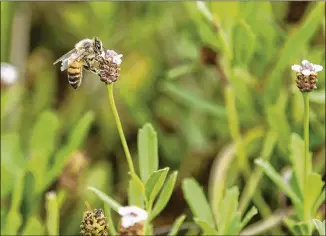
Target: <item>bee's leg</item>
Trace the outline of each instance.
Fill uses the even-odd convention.
[[[86,66],[85,64],[83,65],[84,69],[85,69],[92,72],[97,75],[99,75],[99,73],[96,69],[92,67],[89,60],[85,60]]]
[[[99,72],[94,68],[92,68],[88,65],[84,65],[83,68],[97,75],[99,75]]]

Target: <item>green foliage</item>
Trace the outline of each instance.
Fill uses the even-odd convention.
[[[238,209],[238,205],[239,191],[237,187],[232,187],[226,190],[226,192],[221,201],[218,207],[219,211],[215,214],[215,221],[209,205],[207,200],[202,190],[197,182],[193,179],[185,179],[183,182],[182,187],[185,198],[194,216],[194,220],[197,225],[202,229],[204,235],[235,235],[239,233],[248,223],[252,218],[252,217],[258,213],[255,207],[251,208],[241,222],[241,213]]]
[[[174,236],[177,235],[180,228],[180,227],[185,219],[187,217],[184,215],[182,215],[178,217],[175,221],[168,235],[170,236]]]
[[[207,234],[239,234],[247,224],[254,223],[243,231],[278,235],[291,233],[295,235],[312,234],[314,229],[320,231],[325,223],[320,206],[325,202],[325,189],[322,191],[325,159],[325,72],[318,73],[318,89],[310,93],[309,154],[308,167],[304,161],[304,140],[302,129],[304,110],[302,95],[295,86],[295,74],[290,66],[306,59],[325,68],[325,3],[321,1],[295,5],[287,2],[244,1],[240,2],[57,2],[1,2],[1,61],[16,65],[19,71],[19,81],[12,85],[1,84],[1,234],[52,234],[77,235],[86,199],[91,207],[104,207],[111,235],[116,235],[117,214],[111,214],[121,203],[139,206],[149,213],[145,231],[150,234],[179,216],[180,211],[186,212],[178,191],[173,191],[180,183],[197,227],[188,230],[187,235]],[[115,85],[116,103],[129,147],[138,175],[129,176],[113,117],[108,105],[105,88],[97,76],[84,71],[82,86],[75,91],[69,87],[66,73],[61,73],[59,67],[51,65],[55,59],[67,52],[81,39],[99,36],[106,47],[123,54],[120,79]],[[186,216],[182,214],[165,234],[177,235]],[[73,155],[83,152],[87,163],[85,169],[79,170]],[[49,208],[45,197],[50,190],[56,193],[56,203]],[[202,188],[193,178],[201,180]],[[87,191],[87,186],[93,186],[92,191]],[[290,204],[283,200],[290,197]],[[305,180],[305,168],[309,173]],[[310,188],[304,189],[304,181]]]
[[[215,223],[214,224],[213,216],[206,198],[204,193],[203,191],[197,182],[193,179],[187,179],[183,181],[182,187],[185,197],[185,198],[191,209],[191,210],[196,218],[200,221],[206,222],[210,227],[214,227]]]
[[[138,137],[138,146],[140,173],[141,178],[143,182],[146,182],[151,174],[152,173],[158,169],[158,150],[157,137],[156,132],[155,132],[153,127],[149,124],[145,124],[143,128],[139,130]]]
[[[313,219],[313,222],[320,236],[321,235],[325,235],[326,233],[325,229],[326,225],[325,227],[326,223],[325,220],[322,222],[316,219]]]

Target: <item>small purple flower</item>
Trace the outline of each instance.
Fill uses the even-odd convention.
[[[322,71],[323,69],[324,68],[320,65],[310,63],[308,60],[303,60],[302,62],[302,66],[295,64],[296,65],[292,65],[291,69],[304,75],[304,76],[308,76],[312,74],[312,73],[316,73]]]

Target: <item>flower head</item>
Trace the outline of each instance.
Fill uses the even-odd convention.
[[[304,75],[304,76],[308,76],[314,73],[315,73],[319,72],[323,70],[323,67],[320,65],[310,63],[308,60],[303,60],[302,62],[302,66],[295,64],[296,65],[292,65],[291,69],[295,71]]]
[[[121,207],[118,209],[118,213],[122,216],[121,225],[125,228],[127,228],[133,226],[137,223],[145,221],[147,219],[148,215],[146,211],[136,206],[127,206],[125,207]]]
[[[119,77],[120,65],[122,63],[122,59],[123,55],[117,53],[113,50],[105,50],[107,51],[103,51],[101,55],[99,60],[100,62],[99,74],[101,81],[106,82],[104,83],[109,84],[115,82],[118,78]]]
[[[301,92],[308,92],[312,90],[317,88],[317,73],[323,70],[323,68],[321,65],[313,64],[306,60],[302,60],[302,65],[298,65],[296,64],[291,66],[291,69],[297,72],[296,76],[297,76],[296,82],[297,86]]]
[[[96,209],[93,211],[86,211],[84,214],[81,226],[80,225],[81,230],[80,235],[83,236],[89,236],[93,235],[106,236],[108,235],[107,226],[107,218],[105,217],[102,209]]]
[[[11,85],[15,83],[18,79],[18,71],[16,67],[10,64],[6,63],[2,63],[0,64],[1,70],[1,83],[2,83],[6,85]]]

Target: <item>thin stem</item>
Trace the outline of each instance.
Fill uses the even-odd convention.
[[[107,85],[109,100],[110,104],[113,114],[116,124],[119,134],[122,144],[126,157],[130,171],[132,176],[136,175],[130,152],[126,141],[121,123],[117,109],[115,103],[113,92],[113,83]]]
[[[309,155],[309,94],[310,93],[307,92],[303,93],[304,101],[304,146],[305,170],[305,181],[307,181],[307,179],[310,169],[309,167],[311,166]]]
[[[306,189],[309,188],[308,183],[308,177],[309,173],[311,170],[311,162],[309,154],[309,95],[308,91],[303,93],[304,103],[304,187],[303,185],[304,192],[308,190]],[[309,209],[307,209],[306,199],[304,199],[304,219],[305,221],[309,221],[310,216],[309,215]]]

